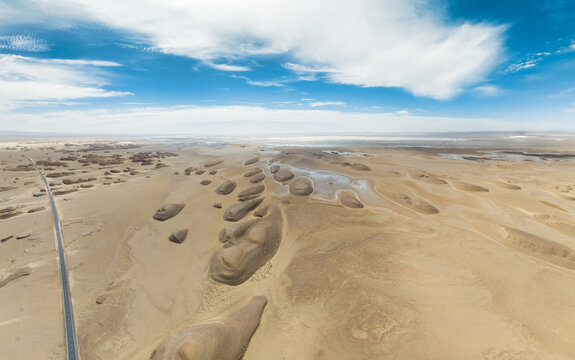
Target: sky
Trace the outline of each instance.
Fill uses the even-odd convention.
[[[68,132],[73,133],[216,135],[402,133],[484,131],[575,131],[575,0],[266,0],[0,0],[0,131]]]

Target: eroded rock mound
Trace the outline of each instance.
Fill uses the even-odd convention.
[[[370,167],[364,164],[360,163],[355,163],[351,165],[352,169],[362,171],[370,171],[371,169]]]
[[[185,206],[184,204],[166,204],[160,208],[154,213],[153,218],[156,220],[160,221],[164,221],[169,219],[177,215]]]
[[[244,165],[250,165],[256,163],[260,160],[259,157],[256,157],[249,159],[245,161]]]
[[[265,174],[261,173],[260,173],[256,175],[252,177],[251,177],[249,181],[252,183],[258,183],[264,180],[265,178]]]
[[[223,216],[224,220],[234,222],[240,220],[244,217],[252,210],[259,206],[263,199],[262,197],[253,199],[238,203],[233,205],[225,211]]]
[[[21,277],[29,275],[33,272],[31,267],[22,267],[24,268],[19,268],[15,270],[9,274],[1,280],[0,281],[0,288],[4,287],[6,285],[12,281],[13,281]]]
[[[292,195],[299,196],[306,196],[310,195],[313,191],[313,187],[312,182],[308,179],[303,177],[299,177],[293,180],[289,185],[289,190]]]
[[[196,171],[198,170],[194,167],[189,167],[184,170],[184,174],[188,176],[192,174],[191,173]]]
[[[277,173],[280,169],[280,166],[278,165],[272,165],[270,168],[270,172],[273,174]]]
[[[212,167],[220,164],[223,163],[223,160],[215,160],[217,161],[213,161],[205,163],[204,166],[206,168]]]
[[[262,211],[258,211],[259,218],[228,226],[219,233],[219,240],[223,245],[223,249],[215,253],[210,262],[210,272],[213,280],[229,285],[239,285],[247,280],[260,268],[274,256],[281,242],[282,220],[281,212],[277,206],[271,205]]]
[[[227,195],[231,193],[236,189],[237,183],[233,181],[230,180],[220,185],[216,188],[215,192],[220,195]]]
[[[243,176],[245,177],[249,177],[253,176],[262,172],[262,169],[260,168],[254,168],[256,169],[252,169],[245,172]]]
[[[260,185],[253,186],[244,190],[240,192],[238,196],[238,200],[241,202],[248,200],[254,196],[258,196],[260,194],[265,190],[265,186],[262,184],[258,184]]]
[[[347,191],[340,194],[340,200],[343,205],[350,208],[363,208],[364,206],[362,202],[352,193]]]
[[[285,169],[281,169],[283,170],[280,170],[274,174],[274,179],[279,182],[286,182],[294,178],[294,174],[289,170]]]
[[[209,185],[212,181],[208,179],[205,179],[201,181],[200,184],[203,185]]]
[[[187,229],[182,229],[184,230],[179,230],[172,233],[169,237],[169,241],[180,244],[186,239],[188,231]]]
[[[155,350],[149,360],[238,360],[242,358],[254,333],[258,327],[264,309],[268,300],[263,296],[255,296],[245,305],[216,317],[190,326],[174,334]]]

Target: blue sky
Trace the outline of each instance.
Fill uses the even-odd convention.
[[[106,133],[221,134],[489,131],[575,131],[575,1],[407,0],[275,0],[271,1],[193,0],[97,0],[0,0],[0,130]]]

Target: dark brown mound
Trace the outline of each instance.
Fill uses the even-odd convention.
[[[215,166],[220,164],[223,163],[223,160],[219,160],[210,162],[204,164],[204,167],[207,168]]]
[[[0,186],[0,192],[12,190],[17,188],[16,187],[8,186]]]
[[[212,181],[208,179],[205,179],[201,181],[200,184],[203,185],[209,185]]]
[[[33,213],[38,212],[46,209],[44,208],[46,207],[39,207],[37,208],[31,209],[26,212],[31,213]]]
[[[56,172],[54,173],[50,173],[45,176],[48,178],[54,178],[67,176],[75,174],[72,172]]]
[[[224,220],[234,222],[239,220],[246,216],[249,212],[259,206],[263,199],[264,198],[255,198],[257,199],[247,200],[247,201],[235,204],[226,210],[223,216]]]
[[[214,175],[217,174],[217,170],[211,170],[209,173],[210,175]]]
[[[187,229],[182,229],[184,230],[179,230],[172,233],[169,237],[169,241],[172,241],[170,242],[181,244],[186,238],[188,231]]]
[[[77,178],[76,180],[70,179],[66,179],[62,180],[62,183],[66,185],[82,183],[89,182],[97,180],[95,177],[92,177],[88,178]]]
[[[250,177],[262,172],[262,169],[260,168],[254,168],[256,169],[247,170],[249,171],[245,172],[243,176],[246,177]]]
[[[64,195],[78,191],[78,189],[70,189],[66,190],[61,190],[55,191],[54,190],[53,195]]]
[[[220,185],[216,188],[215,192],[220,195],[227,195],[231,193],[236,189],[237,183],[233,181],[230,180]]]
[[[250,165],[258,162],[259,161],[259,157],[255,157],[250,159],[249,159],[246,161],[245,161],[244,165]]]
[[[21,215],[23,213],[20,211],[11,211],[13,212],[8,212],[0,213],[0,219],[7,219],[11,218],[15,216]]]
[[[249,181],[252,183],[258,183],[264,180],[265,178],[265,174],[261,173],[260,173],[256,175],[252,177],[251,177]]]
[[[189,167],[184,170],[184,174],[188,176],[192,174],[191,173],[196,171],[198,170],[194,167]]]
[[[362,202],[356,198],[356,196],[352,193],[347,191],[340,194],[340,200],[343,205],[350,208],[363,208],[364,206]]]
[[[197,175],[201,175],[205,173],[205,170],[199,170],[194,173]]]
[[[270,168],[270,172],[273,174],[277,173],[280,169],[280,166],[278,165],[272,165]]]
[[[154,219],[160,221],[164,221],[169,219],[177,215],[185,206],[184,204],[166,204],[156,211],[153,216]]]
[[[283,169],[274,174],[274,179],[279,182],[286,182],[294,178],[294,174],[290,171],[286,169]]]
[[[351,165],[352,169],[362,171],[369,171],[372,169],[368,166],[360,163],[353,163],[355,164]]]
[[[29,275],[33,272],[31,267],[22,267],[24,268],[19,268],[15,270],[11,273],[7,275],[4,279],[0,280],[0,288],[4,287],[6,285],[10,282],[15,280],[21,277]]]
[[[313,186],[310,180],[306,178],[302,177],[298,177],[293,180],[289,185],[289,190],[292,195],[299,196],[306,196],[310,195],[313,191]]]
[[[260,185],[253,186],[244,190],[239,193],[238,198],[239,201],[245,201],[244,199],[248,197],[261,194],[265,189],[265,186],[262,184],[258,184]]]
[[[220,203],[215,203],[212,205],[214,208],[218,208],[218,209],[222,208],[222,204]]]
[[[16,211],[17,208],[13,206],[9,206],[11,207],[5,207],[7,208],[0,209],[0,214],[3,213],[7,213],[11,212]]]

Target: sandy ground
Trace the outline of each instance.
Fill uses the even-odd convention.
[[[0,359],[62,359],[64,354],[60,291],[55,246],[48,201],[37,173],[27,168],[22,154],[51,162],[41,166],[51,178],[63,227],[79,345],[83,360],[127,359],[171,358],[190,359],[195,348],[207,348],[224,333],[232,337],[220,358],[235,358],[245,351],[244,360],[281,359],[573,359],[575,345],[575,156],[548,156],[545,149],[523,149],[534,155],[456,149],[399,149],[383,148],[333,149],[294,147],[268,150],[256,145],[194,146],[145,145],[136,149],[124,143],[100,146],[70,140],[52,143],[0,144],[0,216],[0,259],[0,295]],[[223,246],[260,252],[244,266],[248,271],[247,281],[229,286],[214,274]],[[224,221],[224,212],[237,202],[238,193],[257,184],[243,174],[254,167],[263,169],[265,190],[262,204],[237,222]],[[186,205],[177,215],[163,222],[152,219],[156,210],[170,202]],[[308,196],[294,196],[288,184],[301,177],[309,179],[314,191]],[[274,179],[273,164],[294,174],[295,179],[282,182]],[[229,195],[215,194],[216,187],[227,181],[238,183]],[[188,229],[187,238],[181,244],[167,240],[174,231]],[[231,227],[221,236],[221,230],[235,223],[248,229],[236,236]],[[554,149],[553,154],[575,154],[575,149]],[[355,200],[360,208],[348,207],[345,198]],[[259,237],[270,246],[250,241]],[[256,157],[258,161],[246,166],[245,161]],[[205,163],[223,161],[206,169]]]

